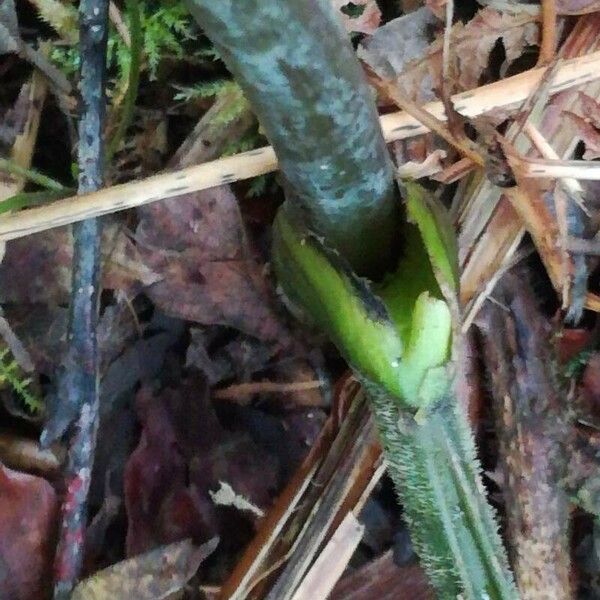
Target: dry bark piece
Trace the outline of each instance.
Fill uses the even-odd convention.
[[[543,598],[559,600],[572,597],[570,574],[569,511],[567,494],[562,486],[567,474],[567,443],[571,429],[569,412],[556,372],[556,357],[548,341],[551,337],[549,325],[540,315],[523,276],[507,273],[497,287],[494,296],[498,303],[488,303],[482,312],[480,326],[484,341],[486,367],[492,382],[496,427],[499,440],[500,467],[503,477],[501,488],[504,495],[507,517],[507,534],[513,568],[521,596],[525,600]]]

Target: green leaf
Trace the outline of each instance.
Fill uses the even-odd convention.
[[[407,213],[408,219],[418,227],[426,250],[440,287],[445,294],[450,293],[457,296],[459,284],[458,249],[453,226],[449,216],[442,205],[434,200],[428,192],[420,185],[411,181],[405,181],[402,186],[405,191]]]

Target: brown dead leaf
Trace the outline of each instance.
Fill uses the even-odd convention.
[[[48,482],[41,478],[17,472],[0,465],[0,562],[2,566],[0,573],[0,597],[12,600],[39,600],[47,596],[53,553],[53,538],[55,530],[58,504],[54,490]]]
[[[473,19],[465,25],[460,24],[454,27],[457,31],[452,35],[453,47],[453,53],[458,63],[456,72],[459,76],[459,83],[463,89],[469,89],[478,85],[481,75],[488,65],[489,56],[497,41],[502,40],[506,57],[506,64],[510,64],[521,55],[526,46],[537,44],[539,34],[537,21],[534,17],[522,14],[511,15],[486,8],[479,11]]]
[[[189,539],[158,548],[149,552],[121,562],[99,572],[79,584],[72,593],[71,600],[112,600],[117,598],[132,600],[163,600],[180,591],[195,573],[200,565],[215,549],[219,541],[217,537],[196,548]]]
[[[557,13],[565,15],[568,14],[573,15],[591,13],[600,10],[600,0],[556,0],[556,7]]]
[[[586,149],[583,158],[586,160],[592,160],[600,157],[600,103],[589,95],[579,91],[578,96],[580,103],[582,116],[570,111],[564,111],[563,115],[570,119],[574,126],[578,135],[585,145]]]
[[[289,339],[289,334],[276,313],[273,296],[260,265],[252,254],[247,241],[236,199],[228,187],[219,187],[150,205],[139,209],[141,217],[136,236],[140,253],[145,264],[162,279],[147,288],[147,294],[154,303],[170,315],[204,324],[217,324],[229,326],[265,341],[285,345]]]
[[[71,267],[73,248],[71,227],[59,227],[7,243],[6,254],[0,268],[0,302],[6,302],[28,304],[36,303],[65,304],[69,301],[71,282]],[[141,288],[141,284],[149,285],[159,280],[160,276],[155,273],[143,262],[136,246],[116,221],[108,221],[103,228],[103,251],[104,255],[103,288],[126,291],[131,297]]]
[[[584,142],[586,148],[583,157],[586,160],[592,160],[600,157],[600,131],[588,120],[572,112],[566,111],[563,114],[573,123],[575,131],[574,133]]]
[[[333,7],[341,13],[344,24],[348,32],[356,32],[370,34],[374,32],[379,26],[381,19],[381,12],[377,4],[376,0],[357,0],[350,2],[347,0],[332,0]]]
[[[539,26],[535,15],[502,13],[487,7],[480,10],[470,22],[453,25],[451,36],[451,72],[457,73],[457,86],[464,90],[472,89],[480,84],[481,77],[488,66],[490,54],[499,39],[503,42],[507,65],[520,56],[526,47],[537,43]],[[412,60],[399,71],[395,67],[396,85],[412,100],[423,102],[432,100],[433,90],[441,89],[442,66],[442,38],[437,38],[428,48],[422,57]],[[390,41],[389,51],[384,47],[379,49],[377,63],[371,61],[368,56],[360,56],[376,72],[389,78],[389,72],[383,74],[378,67],[385,58],[392,67],[399,62],[396,56],[396,44],[406,42]],[[394,22],[394,20],[374,34],[373,39]]]
[[[393,600],[399,598],[409,598],[413,600],[432,600],[434,596],[422,567],[418,565],[397,565],[394,560],[393,551],[391,550],[368,563],[344,576],[333,589],[331,596],[331,600],[370,600],[374,598],[381,600]]]
[[[596,99],[585,93],[580,91],[578,94],[578,96],[583,114],[597,127],[600,127],[600,103]]]

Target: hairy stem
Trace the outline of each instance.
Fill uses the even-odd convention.
[[[504,599],[517,597],[498,533],[494,514],[486,501],[482,486],[479,465],[465,416],[450,393],[418,419],[395,408],[394,399],[372,389],[370,394],[388,462],[388,471],[402,500],[414,543],[423,564],[440,598],[454,599],[462,593],[466,599]]]

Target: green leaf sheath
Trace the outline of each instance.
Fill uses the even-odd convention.
[[[399,212],[394,192],[392,166],[386,150],[373,99],[339,18],[333,13],[329,0],[186,0],[190,10],[213,43],[245,93],[278,157],[288,196],[312,230],[326,237],[330,245],[342,254],[359,275],[377,276],[387,267],[394,252],[394,239],[399,221]]]

